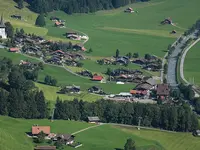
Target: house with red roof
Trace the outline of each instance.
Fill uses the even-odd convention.
[[[19,48],[13,47],[9,49],[9,52],[15,52],[15,53],[19,52]]]
[[[35,125],[37,126],[32,126],[32,135],[37,135],[41,132],[43,131],[46,135],[49,135],[50,133],[50,126],[41,126]]]
[[[94,75],[92,79],[94,81],[102,81],[103,80],[103,76],[95,75]]]

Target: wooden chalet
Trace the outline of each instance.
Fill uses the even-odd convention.
[[[169,84],[158,84],[157,86],[157,90],[156,91],[157,97],[158,99],[162,99],[163,100],[168,98],[170,93],[170,89],[168,85]]]
[[[96,86],[92,86],[92,87],[88,89],[88,92],[92,93],[101,94],[99,93],[103,92],[101,88]]]
[[[84,46],[83,44],[77,44],[73,46],[73,49],[76,50],[86,51],[87,50]]]
[[[91,116],[93,117],[88,117],[88,122],[91,123],[97,123],[97,125],[100,121],[99,117],[97,116]]]
[[[63,140],[64,141],[66,145],[73,144],[74,142],[75,135],[74,137],[74,135],[66,134],[58,134],[52,139],[55,141]]]

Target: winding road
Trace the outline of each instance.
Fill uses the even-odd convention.
[[[180,66],[180,73],[181,79],[187,84],[191,84],[185,79],[184,74],[184,61],[188,51],[195,45],[200,41],[200,38],[198,38],[195,42],[190,45],[184,52],[181,59]]]
[[[197,32],[196,30],[195,32],[194,32],[191,34],[185,37],[183,37],[183,40],[179,43],[176,45],[175,44],[175,48],[171,55],[169,56],[168,61],[168,66],[167,79],[167,83],[173,88],[177,88],[178,85],[176,77],[177,73],[177,66],[179,54],[184,50],[180,48],[185,44],[188,39],[192,38],[193,39],[197,37],[195,36]]]

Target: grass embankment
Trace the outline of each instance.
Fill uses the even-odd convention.
[[[200,85],[200,66],[199,68],[200,60],[200,43],[197,43],[196,45],[189,50],[186,56],[184,64],[184,75],[186,79],[187,80],[192,83],[193,83],[193,78],[194,80],[194,84],[198,85],[199,87]]]

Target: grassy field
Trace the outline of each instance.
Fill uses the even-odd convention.
[[[191,133],[172,133],[150,130],[146,130],[142,129],[139,131],[134,128],[127,128],[117,126],[107,125],[101,125],[103,126],[98,126],[87,130],[80,133],[76,134],[75,141],[83,143],[83,146],[78,149],[83,150],[100,150],[104,149],[105,150],[109,150],[122,149],[127,139],[131,138],[135,140],[137,148],[137,150],[200,150],[200,145],[199,138],[196,138],[191,135]],[[71,134],[82,129],[84,129],[94,125],[83,122],[73,121],[68,121],[58,120],[51,122],[48,120],[33,120],[15,119],[7,117],[0,116],[0,149],[9,150],[32,150],[35,144],[32,143],[32,140],[25,135],[25,132],[30,132],[32,124],[47,125],[51,126],[51,133],[60,133]],[[66,146],[64,150],[70,150],[74,148],[71,148]]]
[[[0,116],[0,149],[3,150],[33,150],[34,145],[32,142],[32,140],[25,135],[25,132],[30,132],[31,130],[31,126],[34,124],[44,125],[48,125],[51,126],[51,132],[64,133],[72,133],[81,129],[91,126],[91,124],[83,123],[85,122],[67,121],[57,121],[53,122],[53,123],[48,120],[32,120],[14,119]]]
[[[63,68],[61,67],[54,66],[48,65],[44,65],[44,70],[40,71],[39,74],[38,80],[39,82],[43,82],[46,75],[51,75],[51,76],[56,78],[58,82],[58,85],[62,86],[65,85],[77,85],[81,86],[81,90],[86,91],[87,91],[87,89],[95,85],[100,87],[105,91],[109,93],[117,93],[129,91],[131,89],[135,87],[135,84],[130,84],[118,85],[114,83],[106,83],[94,82],[86,78],[81,78],[70,73]],[[4,49],[0,49],[0,58],[6,57],[12,59],[15,64],[19,64],[20,60],[28,60],[32,62],[39,62],[38,60],[24,56],[20,54],[15,53],[11,53]],[[57,96],[56,92],[55,94],[56,89],[50,88],[47,86],[43,85],[42,88],[45,91],[49,93],[47,94],[46,94],[49,100],[55,99]],[[92,101],[90,100],[94,98],[99,98],[92,95],[88,95],[88,97],[86,93],[83,94],[78,96],[79,100],[81,98],[88,99],[88,101]],[[72,100],[73,96],[69,96],[68,98]],[[50,93],[53,93],[51,97],[50,94]],[[65,95],[63,98],[67,98]],[[53,91],[48,91],[51,90]]]
[[[173,42],[177,36],[190,26],[199,18],[198,13],[199,13],[198,6],[199,0],[186,1],[188,0],[179,0],[175,1],[171,0],[152,0],[151,2],[145,3],[138,3],[130,5],[133,9],[138,10],[139,13],[135,13],[129,14],[123,12],[124,8],[116,9],[118,10],[101,11],[94,14],[77,14],[69,16],[62,12],[58,12],[50,13],[49,16],[58,16],[67,21],[67,27],[79,30],[89,35],[90,39],[86,46],[88,48],[93,48],[92,56],[110,56],[114,54],[116,49],[120,49],[121,53],[125,54],[129,52],[138,52],[142,55],[146,53],[152,53],[159,56],[163,56],[164,54],[163,50],[166,50],[168,44]],[[171,17],[174,22],[178,27],[171,26],[169,25],[161,26],[160,23],[165,17]],[[61,37],[62,33],[52,30],[46,34],[53,36]],[[173,29],[177,30],[178,34],[176,35],[170,35],[170,33]],[[181,17],[183,13],[186,16]]]
[[[147,139],[156,141],[161,144],[164,148],[166,150],[198,150],[200,149],[200,145],[199,138],[194,137],[191,133],[174,133],[164,132],[152,130],[145,130],[143,129],[139,131],[137,129],[133,128],[121,128],[123,132],[131,133],[136,136]]]
[[[192,83],[193,81],[193,77],[194,79],[194,83],[200,86],[200,67],[198,65],[200,62],[200,43],[197,43],[193,48],[192,47],[188,53],[187,53],[184,64],[184,75],[186,79]]]
[[[56,93],[62,88],[51,86],[50,86],[38,83],[35,83],[35,84],[39,89],[43,91],[46,99],[51,101],[54,102],[57,98],[58,97],[63,100],[73,100],[74,98],[78,98],[77,99],[86,101],[91,102],[102,98],[101,96],[90,94],[86,92],[82,92],[81,94],[68,94],[70,95],[64,94],[60,94]]]
[[[61,121],[63,120],[51,122],[48,120],[32,120],[14,119],[6,117],[0,117],[0,149],[9,150],[32,150],[35,144],[32,143],[32,140],[25,136],[25,132],[30,132],[31,127],[33,124],[46,125],[51,126],[51,133],[63,133],[70,134],[72,133],[88,127],[93,125],[82,122],[70,121]],[[82,142],[83,146],[78,149],[83,150],[90,150],[94,149],[99,150],[105,149],[106,150],[113,150],[116,148],[123,148],[124,145],[127,139],[131,137],[135,140],[137,144],[138,150],[150,150],[150,147],[156,150],[161,150],[161,146],[159,146],[157,142],[136,136],[131,133],[124,132],[120,129],[113,127],[110,125],[104,125],[94,128],[90,129],[81,133],[77,134],[75,138],[77,142]],[[72,148],[66,146],[65,149],[67,150]]]
[[[199,0],[176,0],[178,1],[170,0],[153,0],[149,2],[143,3],[138,2],[130,5],[133,9],[138,11],[138,13],[124,13],[123,10],[128,6],[117,9],[105,11],[100,11],[93,14],[80,14],[68,15],[63,12],[56,12],[49,13],[46,19],[47,24],[45,28],[34,27],[34,25],[37,14],[32,12],[27,8],[20,10],[15,7],[16,3],[11,0],[0,0],[1,5],[0,8],[0,12],[4,14],[5,20],[11,22],[15,28],[24,28],[25,32],[29,32],[41,35],[48,39],[69,41],[62,35],[69,30],[77,30],[86,33],[90,38],[86,44],[86,48],[92,48],[93,52],[88,56],[97,57],[114,56],[116,49],[119,49],[121,56],[130,52],[132,53],[137,52],[142,56],[147,53],[153,54],[162,57],[165,53],[167,46],[174,41],[176,37],[195,22],[199,17],[199,13],[198,4],[200,4]],[[38,81],[43,82],[45,75],[50,75],[54,77],[58,80],[58,84],[61,85],[71,84],[80,85],[83,90],[95,85],[102,87],[105,91],[109,91],[109,93],[116,93],[128,91],[136,86],[132,84],[124,85],[117,85],[114,83],[102,84],[93,82],[89,80],[75,76],[71,74],[62,68],[45,65],[45,70],[40,72]],[[106,68],[97,66],[94,61],[85,61],[85,68],[94,72],[98,72],[100,73],[105,72]],[[67,28],[57,28],[53,26],[53,22],[49,20],[49,16],[56,16],[66,21]],[[0,56],[7,56],[17,62],[26,58],[23,56],[12,54],[7,55],[4,51]],[[167,25],[161,26],[160,22],[167,17],[171,17],[176,26]],[[21,21],[10,18],[10,15],[19,14],[25,19]],[[171,35],[170,32],[175,29],[178,33],[175,35]],[[131,68],[137,68],[139,67],[131,64]],[[54,96],[48,96],[49,98],[57,96],[55,93]],[[47,86],[46,90],[44,91],[49,91]]]

